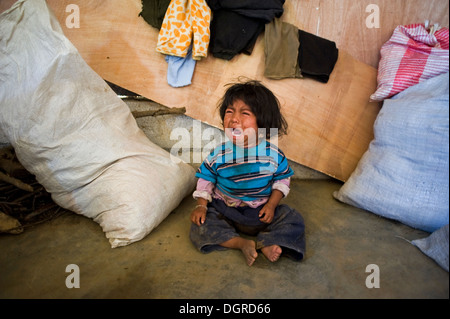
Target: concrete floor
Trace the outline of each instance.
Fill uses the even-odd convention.
[[[339,202],[332,197],[332,193],[340,188],[343,183],[333,180],[309,180],[293,179],[291,192],[284,202],[300,211],[305,219],[307,251],[304,261],[298,263],[284,257],[275,263],[268,262],[261,254],[251,268],[247,266],[240,251],[232,250],[202,254],[195,249],[189,240],[190,212],[196,202],[189,196],[153,231],[144,239],[125,247],[112,249],[98,224],[87,218],[68,212],[54,219],[26,229],[20,235],[0,234],[0,299],[107,298],[194,299],[231,299],[366,298],[449,298],[449,274],[402,237],[409,240],[425,237],[429,234]],[[374,273],[365,271],[368,264],[376,264],[379,268],[380,288],[366,288],[366,278]],[[79,268],[80,288],[66,288],[66,278],[73,273],[65,268],[71,264],[76,264]]]

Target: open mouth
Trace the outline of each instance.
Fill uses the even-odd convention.
[[[234,128],[236,129],[232,129],[232,135],[236,137],[238,137],[242,135],[243,133],[243,131],[239,128]]]

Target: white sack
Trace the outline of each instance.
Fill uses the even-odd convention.
[[[11,8],[0,15],[0,136],[4,135],[14,148],[19,160],[26,169],[36,176],[37,180],[49,192],[56,203],[65,208],[88,217],[99,223],[113,248],[130,244],[143,238],[167,216],[195,186],[195,170],[186,163],[172,161],[169,153],[151,142],[139,128],[128,107],[112,90],[84,61],[76,49],[64,35],[58,21],[51,12],[44,0],[19,0]]]

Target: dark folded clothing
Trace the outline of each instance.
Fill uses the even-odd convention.
[[[214,57],[230,60],[236,55],[240,53],[251,54],[255,43],[258,37],[264,30],[265,23],[270,22],[273,18],[282,16],[284,0],[208,0],[207,3],[214,14],[210,25],[211,33],[209,48]]]
[[[142,16],[145,21],[150,25],[158,29],[160,29],[166,12],[168,7],[170,3],[170,0],[142,0],[142,10],[139,14],[139,16]]]
[[[214,57],[223,59],[230,60],[237,54],[242,53],[250,55],[258,36],[264,29],[264,24],[257,19],[248,18],[231,11],[220,10],[215,12],[210,26],[211,34],[209,49],[211,53]]]
[[[208,0],[207,2],[211,10],[215,11],[222,9],[235,12],[244,16],[252,18],[260,19],[267,23],[271,21],[276,17],[280,17],[283,13],[283,5],[286,0]]]
[[[298,58],[299,67],[303,76],[313,78],[323,83],[327,83],[330,75],[333,70],[338,58],[338,51],[335,42],[322,38],[299,29],[299,38],[300,44]]]

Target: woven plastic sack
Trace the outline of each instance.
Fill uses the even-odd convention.
[[[151,142],[137,124],[128,107],[98,75],[84,61],[76,49],[64,35],[58,21],[49,9],[45,0],[19,0],[11,8],[0,15],[0,136],[5,136],[22,164],[52,196],[53,200],[62,207],[92,219],[100,225],[113,248],[127,245],[142,239],[163,221],[172,210],[176,208],[184,197],[191,193],[195,185],[195,170],[186,163],[172,161],[169,153]]]
[[[371,142],[368,150],[364,153],[355,170],[339,191],[333,194],[336,199],[387,218],[399,221],[414,228],[432,232],[449,223],[449,73],[445,73],[408,88],[390,99],[385,100],[374,124],[374,138]]]
[[[448,272],[449,270],[449,223],[435,231],[430,235],[424,238],[413,240],[410,242],[417,247],[425,254],[431,258],[439,265]]]
[[[412,24],[410,25],[398,26],[394,31],[391,37],[382,47],[380,51],[381,58],[379,64],[377,77],[378,85],[375,93],[370,96],[370,101],[382,101],[395,95],[409,87],[436,76],[449,71],[449,28],[441,28],[434,32],[430,32],[426,29],[424,24]]]

